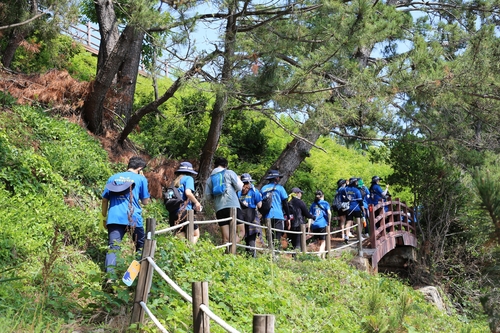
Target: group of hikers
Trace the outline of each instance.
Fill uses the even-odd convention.
[[[384,191],[379,183],[381,179],[377,176],[372,177],[370,189],[366,187],[361,178],[339,179],[337,183],[337,190],[331,205],[326,199],[322,190],[316,190],[314,202],[308,207],[302,200],[303,191],[296,187],[292,188],[290,195],[279,182],[283,175],[277,170],[270,170],[264,178],[269,182],[259,190],[254,186],[251,174],[245,173],[239,176],[228,168],[228,160],[219,156],[214,162],[214,168],[206,182],[204,190],[205,199],[212,201],[217,219],[224,221],[218,222],[223,244],[229,243],[229,227],[232,209],[236,209],[237,219],[237,243],[244,239],[249,255],[256,256],[255,246],[257,237],[260,231],[260,219],[270,219],[272,229],[272,242],[279,241],[287,231],[300,231],[302,223],[306,225],[318,243],[320,256],[324,257],[326,233],[326,227],[331,224],[332,212],[337,212],[342,232],[342,239],[347,243],[352,236],[350,232],[352,224],[358,225],[362,220],[364,227],[363,237],[368,237],[368,204],[375,204],[389,196],[387,184]],[[116,264],[116,250],[120,249],[120,243],[127,231],[132,235],[137,252],[142,249],[144,242],[144,231],[141,205],[148,204],[150,196],[148,189],[148,182],[142,171],[146,166],[146,162],[140,157],[132,157],[129,161],[126,171],[112,175],[108,180],[102,195],[101,223],[108,232],[108,243],[110,251],[106,255],[106,272],[112,273]],[[174,226],[186,220],[188,210],[200,212],[202,207],[196,195],[194,178],[197,174],[190,162],[181,162],[175,173],[175,178],[170,188],[172,195],[164,198],[169,214],[169,225]],[[293,249],[301,250],[300,233],[288,233]],[[195,223],[193,239],[195,243],[200,235],[199,226]],[[185,237],[185,226],[177,230],[177,235]],[[172,196],[177,196],[178,205],[170,205]]]

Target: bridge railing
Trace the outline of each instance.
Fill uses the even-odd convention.
[[[381,258],[394,249],[397,245],[404,246],[410,246],[416,248],[417,244],[416,223],[415,212],[403,202],[397,199],[384,202],[380,202],[376,205],[369,205],[370,237],[370,248],[374,249],[371,255],[371,264],[374,270],[377,271],[379,262]]]

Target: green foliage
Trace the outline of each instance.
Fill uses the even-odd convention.
[[[262,255],[256,259],[237,256],[225,255],[221,249],[214,249],[212,242],[202,239],[193,247],[183,240],[168,237],[157,237],[158,247],[155,257],[158,265],[185,291],[190,291],[192,281],[209,281],[210,309],[239,331],[251,331],[253,314],[275,314],[275,332],[399,332],[403,331],[420,332],[455,332],[465,327],[473,332],[486,332],[483,324],[462,323],[451,316],[439,312],[424,300],[423,295],[392,278],[352,270],[346,263],[346,257],[324,261],[312,260],[292,260],[282,256],[275,262],[270,255]],[[192,329],[191,308],[165,281],[155,274],[149,303],[168,331],[188,332]],[[224,332],[218,325],[214,324],[210,326],[213,332]]]
[[[317,189],[321,189],[325,194],[325,200],[332,202],[337,188],[337,181],[342,178],[347,180],[351,177],[359,177],[363,179],[365,184],[369,187],[372,176],[377,175],[385,179],[392,171],[390,166],[382,162],[377,163],[371,162],[368,156],[364,155],[362,151],[354,151],[334,142],[331,138],[326,137],[322,137],[315,143],[327,152],[312,148],[311,155],[304,161],[287,184],[287,188],[298,187],[304,191],[303,199],[306,203],[314,201],[314,193]],[[393,196],[398,197],[400,193],[394,192]],[[404,200],[407,199],[402,196],[399,196]]]
[[[79,52],[72,57],[69,61],[66,68],[71,76],[79,80],[84,81],[89,81],[93,80],[96,74],[97,58],[88,52]]]
[[[80,44],[74,42],[70,36],[59,35],[55,38],[50,40],[44,39],[36,34],[27,41],[32,46],[28,48],[19,47],[12,62],[11,67],[19,71],[26,73],[36,73],[45,72],[52,69],[57,69],[62,70],[69,67],[73,57],[86,52]]]

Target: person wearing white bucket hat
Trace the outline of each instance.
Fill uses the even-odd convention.
[[[199,174],[194,169],[190,162],[185,161],[180,163],[180,165],[175,172],[177,176],[174,181],[174,186],[178,189],[184,203],[179,208],[177,212],[169,214],[169,222],[170,226],[176,225],[187,219],[187,210],[201,211],[202,207],[194,194],[195,192],[195,185],[193,175]],[[198,240],[200,235],[199,227],[196,223],[194,227],[193,241],[195,244]],[[181,237],[185,237],[186,233],[185,226],[177,231],[177,236]]]
[[[116,253],[120,248],[119,244],[122,240],[126,232],[130,232],[133,238],[137,253],[142,250],[144,243],[144,231],[141,205],[148,205],[150,196],[148,189],[148,181],[141,171],[146,167],[146,163],[141,157],[135,156],[128,161],[127,171],[112,175],[108,180],[102,195],[102,202],[101,219],[104,227],[108,232],[108,240],[109,250],[106,256],[105,263],[107,274],[113,274],[116,263]],[[110,280],[115,278],[109,275]]]

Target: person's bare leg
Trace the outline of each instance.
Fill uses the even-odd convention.
[[[229,242],[229,225],[223,225],[225,226],[221,226],[220,228],[222,240],[222,244],[225,244]]]
[[[341,230],[342,239],[346,239],[345,238],[346,233],[344,229],[346,226],[346,216],[342,215],[344,216],[340,216],[340,227],[342,231]]]
[[[200,229],[196,229],[195,231],[194,229],[193,238],[193,244],[196,244],[199,239],[200,235]]]
[[[237,243],[239,243],[243,238],[244,240],[245,234],[245,226],[244,224],[240,224],[238,225],[237,226]]]
[[[325,240],[318,240],[319,244],[319,252],[321,252],[325,251],[325,249],[326,245]],[[319,253],[318,256],[323,259],[327,258],[326,257],[325,253]]]
[[[352,225],[353,220],[347,220],[346,223],[346,234],[348,237],[352,235],[351,229],[350,229]]]

